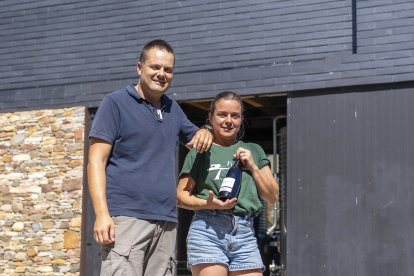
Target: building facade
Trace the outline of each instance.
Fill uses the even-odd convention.
[[[137,80],[135,65],[142,46],[151,39],[162,38],[170,42],[176,52],[176,65],[173,85],[168,95],[178,101],[191,120],[201,125],[206,115],[205,107],[215,94],[230,88],[243,96],[248,124],[247,139],[261,143],[269,155],[278,156],[280,149],[273,143],[280,135],[280,127],[286,129],[286,170],[282,172],[286,187],[283,198],[286,212],[283,216],[281,264],[286,275],[408,275],[413,268],[412,227],[409,223],[414,206],[410,199],[414,167],[411,119],[413,119],[414,90],[414,3],[409,0],[365,0],[303,0],[175,1],[161,0],[123,1],[47,0],[0,1],[0,111],[3,119],[22,112],[42,112],[53,109],[85,108],[83,129],[87,132],[92,114],[105,94]],[[79,273],[91,275],[96,251],[87,248],[93,242],[87,241],[91,219],[86,187],[87,183],[83,180],[83,227],[72,231],[83,234]],[[2,192],[0,230],[11,237],[1,241],[4,255],[17,235],[13,229],[14,219],[6,215],[10,202]],[[0,160],[1,177],[10,177],[6,161],[18,155],[6,140],[0,143],[0,153],[11,157]],[[11,185],[18,185],[19,178],[12,183],[0,180],[1,190],[9,191]],[[12,269],[16,262],[8,252],[8,269]],[[284,118],[283,126],[274,128],[275,118]],[[0,128],[3,134],[10,131],[10,126],[2,122]],[[25,250],[27,265],[35,260]],[[57,272],[64,274],[69,272],[55,268]],[[83,155],[87,154],[87,139]],[[185,236],[185,229],[178,235]]]

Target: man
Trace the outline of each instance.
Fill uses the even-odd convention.
[[[102,262],[101,275],[172,275],[175,264],[175,252],[177,221],[176,212],[176,194],[175,155],[176,145],[179,140],[188,147],[195,147],[199,152],[206,151],[211,145],[213,136],[208,129],[199,129],[189,121],[177,103],[165,95],[172,82],[175,57],[172,47],[164,40],[154,40],[144,46],[137,64],[137,72],[140,77],[138,84],[131,84],[124,88],[106,95],[99,107],[93,122],[90,134],[91,143],[89,156],[88,173],[89,189],[96,216],[94,228],[94,238],[102,247]]]

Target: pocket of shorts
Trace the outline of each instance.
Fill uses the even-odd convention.
[[[254,226],[254,221],[252,220],[248,220],[244,219],[244,220],[239,221],[239,225],[247,229],[248,229],[253,232],[254,235],[255,231]]]
[[[127,257],[129,256],[131,249],[131,245],[123,244],[115,244],[114,248],[112,250],[118,254],[119,255]]]
[[[189,237],[192,233],[194,228],[196,227],[200,227],[201,224],[205,223],[202,219],[198,218],[196,218],[196,215],[194,215],[191,221],[189,229],[187,233],[186,242],[188,245],[188,241]]]
[[[240,224],[244,226],[249,228],[253,227],[254,223],[254,221],[249,219],[243,219],[239,221],[239,225]]]
[[[115,253],[117,255],[122,256],[126,258],[128,258],[131,250],[131,246],[130,245],[122,244],[118,244],[120,243],[116,244],[102,245],[101,252],[101,256],[102,260],[110,260],[111,258],[111,252]]]

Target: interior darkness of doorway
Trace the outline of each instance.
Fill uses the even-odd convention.
[[[258,96],[242,97],[244,106],[245,128],[245,134],[242,139],[245,141],[257,143],[262,146],[266,153],[272,153],[273,149],[272,138],[272,129],[273,119],[277,116],[286,115],[287,99],[286,95],[277,95],[273,96]],[[211,101],[207,100],[202,101],[190,101],[180,102],[180,105],[187,116],[192,122],[199,126],[201,126],[206,123],[207,114]]]

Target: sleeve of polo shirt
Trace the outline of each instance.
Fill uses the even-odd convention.
[[[97,138],[102,139],[112,144],[114,143],[117,138],[119,131],[119,121],[120,119],[119,110],[114,100],[109,96],[105,96],[98,108],[97,112],[93,118],[92,127],[89,136],[89,138],[93,137]]]

